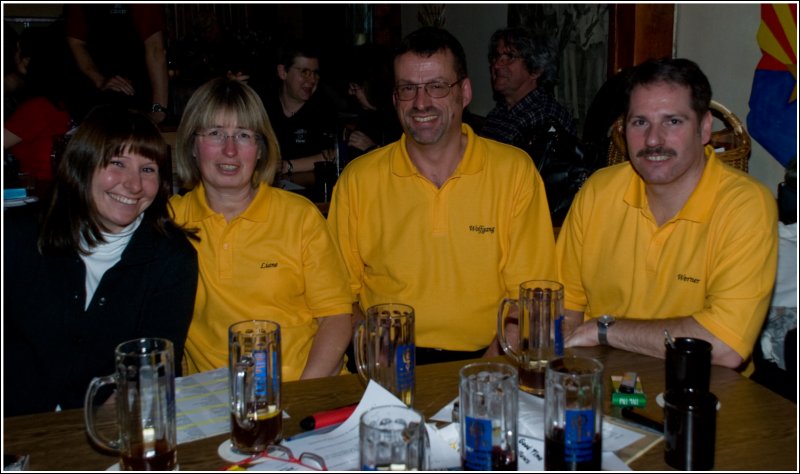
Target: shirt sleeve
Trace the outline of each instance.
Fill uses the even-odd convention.
[[[162,4],[133,4],[132,15],[134,24],[141,40],[144,41],[155,33],[165,30],[165,16]]]
[[[520,283],[532,279],[554,280],[556,278],[555,243],[552,224],[543,181],[530,160],[526,158],[524,178],[520,181],[512,211],[511,220],[509,224],[508,260],[503,270],[503,278],[505,282],[507,295],[516,297]]]
[[[352,313],[352,302],[348,285],[348,275],[341,257],[323,217],[316,211],[307,214],[304,220],[303,245],[302,249],[304,266],[305,292],[307,303],[314,317],[320,317]]]
[[[358,250],[356,239],[358,223],[358,215],[352,207],[349,192],[349,187],[347,183],[350,174],[346,168],[334,188],[327,221],[330,230],[334,241],[343,259],[348,274],[353,301],[357,300],[362,289],[364,272],[364,263]]]
[[[777,264],[777,207],[768,190],[759,188],[759,193],[739,193],[731,198],[719,212],[710,237],[715,243],[710,255],[706,302],[703,309],[693,315],[698,322],[747,360],[751,353],[767,313],[775,279]]]

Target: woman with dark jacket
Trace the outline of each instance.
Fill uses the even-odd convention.
[[[167,179],[168,149],[155,125],[141,113],[113,107],[100,107],[90,113],[69,142],[57,172],[52,198],[41,223],[28,208],[7,209],[4,216],[4,312],[3,359],[4,416],[82,407],[87,386],[92,378],[114,373],[114,348],[123,341],[144,337],[160,337],[173,341],[177,373],[180,369],[184,343],[191,320],[198,273],[196,253],[185,232],[171,221],[168,206],[170,184]]]

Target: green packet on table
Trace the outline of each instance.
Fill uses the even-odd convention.
[[[624,393],[620,391],[623,375],[612,375],[611,378],[613,389],[614,389],[611,395],[611,400],[612,406],[629,407],[646,407],[646,396],[643,391],[641,379],[637,377],[635,384],[633,393]]]

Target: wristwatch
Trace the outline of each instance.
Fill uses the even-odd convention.
[[[609,327],[615,323],[615,318],[610,315],[605,314],[597,318],[598,334],[598,339],[601,345],[608,345],[607,332]]]
[[[153,103],[151,107],[151,112],[159,112],[167,114],[168,111],[167,108],[158,103]]]

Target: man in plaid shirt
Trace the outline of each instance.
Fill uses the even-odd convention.
[[[495,32],[490,40],[489,59],[492,83],[497,103],[487,116],[480,134],[485,137],[494,139],[505,143],[521,146],[526,132],[543,126],[552,120],[561,125],[563,129],[575,136],[576,128],[570,112],[558,102],[549,92],[557,76],[554,48],[550,45],[548,37],[530,35],[524,28],[505,28]]]

